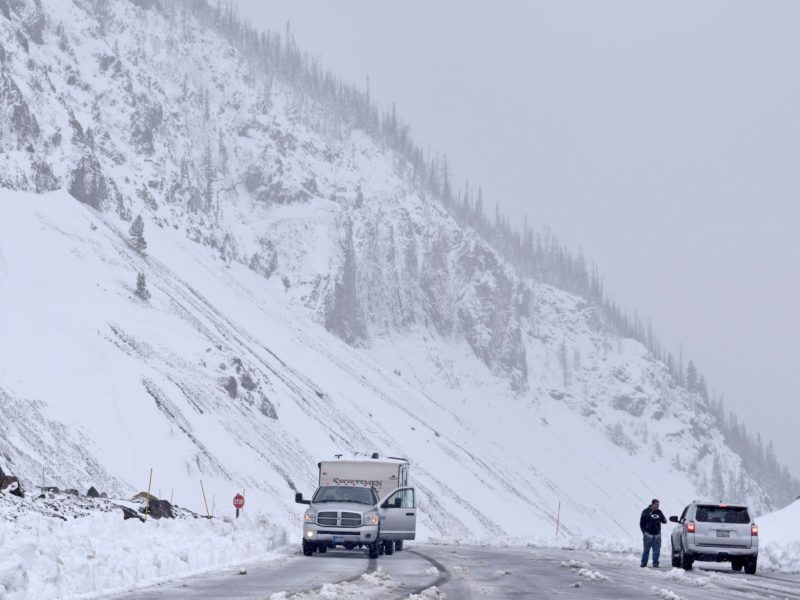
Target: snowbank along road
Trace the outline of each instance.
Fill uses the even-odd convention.
[[[422,545],[375,561],[358,552],[334,551],[308,558],[299,555],[286,556],[276,561],[245,568],[246,574],[224,573],[172,583],[122,596],[118,600],[161,600],[173,598],[289,599],[346,598],[435,598],[448,600],[502,598],[625,599],[659,598],[665,600],[728,600],[760,598],[800,599],[800,575],[763,573],[752,576],[732,572],[719,565],[699,563],[692,573],[667,567],[640,569],[636,555],[589,551],[525,548],[502,548]]]

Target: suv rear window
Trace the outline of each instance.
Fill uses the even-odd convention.
[[[744,524],[750,523],[750,518],[746,507],[723,507],[711,505],[702,505],[697,507],[695,519],[700,522],[721,523]]]

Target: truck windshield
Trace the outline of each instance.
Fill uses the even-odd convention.
[[[346,502],[373,505],[377,503],[377,499],[374,492],[371,488],[334,486],[324,486],[317,489],[312,501],[314,503],[339,502]]]
[[[750,523],[750,518],[746,507],[732,507],[708,505],[706,506],[698,506],[696,516],[696,520],[700,522],[741,524],[746,524]]]

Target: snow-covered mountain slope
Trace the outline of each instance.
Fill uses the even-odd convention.
[[[690,400],[670,391],[643,351],[624,342],[593,345],[591,331],[575,328],[576,339],[585,338],[584,360],[600,372],[585,375],[596,396],[576,399],[550,374],[557,359],[531,335],[530,371],[541,374],[533,393],[519,394],[478,360],[466,340],[446,339],[426,330],[376,338],[369,348],[351,348],[294,307],[280,281],[264,278],[237,263],[228,264],[169,227],[148,230],[150,257],[141,257],[129,246],[115,219],[71,200],[64,191],[42,195],[4,191],[0,231],[5,267],[0,287],[0,328],[3,340],[0,380],[6,397],[21,415],[39,409],[47,420],[65,424],[99,464],[66,463],[54,474],[49,449],[29,444],[25,455],[15,451],[25,436],[2,436],[14,469],[32,478],[45,464],[54,479],[86,487],[98,477],[114,474],[128,491],[144,487],[151,465],[155,469],[155,489],[175,495],[175,502],[203,510],[199,480],[203,480],[208,495],[226,503],[237,489],[246,488],[250,510],[264,511],[290,531],[299,525],[292,492],[313,489],[316,460],[339,451],[373,449],[411,459],[426,535],[453,538],[550,535],[558,501],[562,501],[562,526],[567,533],[612,533],[632,529],[626,521],[649,495],[677,505],[696,493],[685,474],[671,466],[669,458],[700,451],[684,415]],[[606,405],[633,393],[631,381],[642,388],[644,419]],[[133,295],[137,272],[145,272],[152,297],[146,302]],[[546,290],[540,290],[536,311],[554,310]],[[663,459],[643,441],[661,439]],[[580,315],[576,306],[564,305],[563,316]]]
[[[636,535],[636,514],[656,495],[666,509],[723,489],[761,509],[770,498],[741,468],[741,461],[724,443],[701,399],[683,390],[640,343],[620,337],[592,303],[520,275],[470,229],[461,227],[420,187],[407,160],[359,129],[336,120],[287,75],[277,80],[263,77],[251,61],[190,13],[143,0],[0,0],[0,253],[0,410],[13,426],[0,428],[0,450],[6,467],[33,481],[45,466],[57,483],[86,486],[101,480],[123,492],[142,489],[153,466],[156,491],[174,490],[176,502],[202,511],[201,479],[211,505],[225,503],[238,489],[246,488],[249,510],[262,511],[295,535],[300,529],[293,491],[312,491],[316,461],[340,451],[372,451],[408,456],[419,492],[423,535],[453,539],[550,536],[560,500],[563,532],[578,534]],[[143,213],[149,255],[139,256],[125,241],[131,217]],[[133,294],[137,273],[144,272],[153,298],[144,302]]]

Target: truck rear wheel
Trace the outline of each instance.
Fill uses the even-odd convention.
[[[402,551],[403,549],[403,540],[397,540],[394,542],[395,546],[395,551]]]

